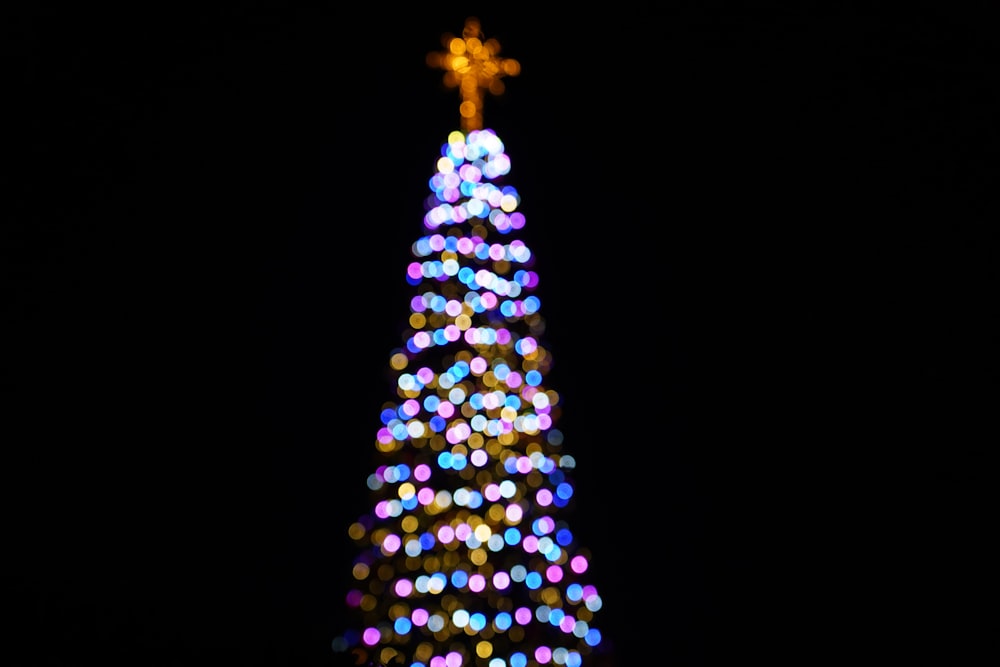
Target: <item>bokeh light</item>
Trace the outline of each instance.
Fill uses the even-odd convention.
[[[504,181],[513,166],[503,143],[493,130],[474,128],[450,133],[435,161],[423,224],[426,233],[410,245],[413,258],[402,274],[412,289],[402,346],[390,352],[389,368],[394,374],[394,397],[382,406],[374,432],[375,469],[366,479],[372,510],[352,524],[348,533],[358,548],[351,571],[354,588],[345,600],[360,629],[346,631],[333,642],[337,651],[366,646],[377,659],[410,667],[523,667],[554,664],[581,667],[603,639],[595,618],[603,603],[590,576],[590,552],[578,544],[566,518],[573,510],[575,459],[562,452],[564,435],[557,427],[562,407],[559,393],[545,383],[554,358],[545,343],[539,275],[531,269],[534,256],[524,241],[513,236],[526,226],[519,191]],[[461,70],[463,58],[493,48],[468,36],[451,44],[450,66]]]

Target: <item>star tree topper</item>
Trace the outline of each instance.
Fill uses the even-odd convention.
[[[499,57],[500,43],[494,38],[484,40],[479,20],[473,16],[466,20],[461,38],[446,33],[441,41],[448,51],[428,53],[426,60],[429,66],[445,70],[444,82],[448,87],[459,88],[462,100],[460,107],[461,128],[464,133],[483,128],[483,89],[495,95],[503,94],[505,87],[501,77],[519,75],[521,65],[517,60]]]

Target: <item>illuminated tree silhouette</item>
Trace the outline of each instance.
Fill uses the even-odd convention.
[[[412,243],[413,260],[406,269],[406,280],[414,288],[404,346],[390,353],[389,365],[396,379],[395,399],[384,404],[375,440],[377,465],[367,481],[373,508],[348,529],[359,550],[351,571],[357,585],[345,597],[358,626],[333,640],[336,652],[352,652],[357,664],[421,667],[530,667],[553,664],[574,667],[587,664],[603,638],[594,619],[603,602],[589,575],[590,558],[565,519],[574,505],[573,456],[563,452],[563,434],[557,429],[561,397],[545,383],[553,357],[543,344],[544,329],[531,250],[515,236],[526,225],[517,189],[504,183],[512,164],[497,133],[481,127],[482,89],[500,92],[499,76],[518,74],[518,62],[499,58],[496,40],[482,40],[478,20],[468,19],[462,38],[445,36],[448,53],[429,55],[427,63],[446,69],[445,82],[462,90],[462,130],[449,134],[429,183],[431,192],[423,222],[426,234]]]

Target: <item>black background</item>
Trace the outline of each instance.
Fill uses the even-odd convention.
[[[3,217],[3,436],[5,649],[11,665],[333,665],[352,550],[345,527],[366,508],[365,486],[380,405],[392,397],[386,363],[407,315],[403,274],[440,144],[458,124],[458,97],[423,60],[472,13],[524,71],[486,104],[486,123],[504,139],[528,223],[523,236],[535,252],[567,443],[579,461],[576,530],[590,547],[605,602],[605,631],[617,664],[722,665],[737,660],[814,664],[832,658],[893,660],[909,652],[964,664],[984,640],[985,622],[974,615],[985,549],[986,448],[993,443],[994,382],[998,54],[982,2],[954,10],[919,2],[891,12],[878,3],[838,4],[836,9],[704,3],[695,8],[614,3],[615,10],[315,8],[265,3],[192,8],[37,8],[4,21],[7,72]]]

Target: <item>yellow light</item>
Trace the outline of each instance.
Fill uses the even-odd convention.
[[[454,164],[449,157],[442,157],[438,159],[436,166],[438,171],[445,174],[452,173],[454,170]]]
[[[520,72],[520,63],[513,59],[499,57],[500,43],[493,37],[484,41],[479,21],[473,16],[466,20],[462,37],[444,35],[442,40],[447,49],[445,53],[429,53],[425,59],[429,66],[445,70],[444,81],[448,87],[457,87],[461,95],[460,113],[463,131],[482,129],[483,90],[488,90],[491,94],[498,95],[504,93],[504,85],[501,78],[505,76],[517,76]]]
[[[364,563],[356,563],[352,569],[352,574],[355,579],[361,581],[365,580],[370,574],[370,569],[368,565]]]
[[[408,360],[405,354],[399,352],[393,354],[390,358],[390,367],[394,370],[398,371],[404,369],[408,364]]]
[[[416,648],[414,652],[414,657],[418,660],[424,662],[428,662],[431,658],[433,656],[434,648],[433,644],[426,642],[421,642]]]
[[[474,533],[476,537],[479,541],[484,543],[488,541],[492,535],[492,531],[488,524],[481,524],[475,527]]]
[[[541,591],[541,599],[546,604],[551,606],[559,604],[561,601],[561,596],[557,588],[553,587],[547,587]]]
[[[359,522],[354,522],[356,523],[352,523],[348,530],[348,533],[351,538],[355,540],[360,540],[365,536],[366,532],[364,525]]]

